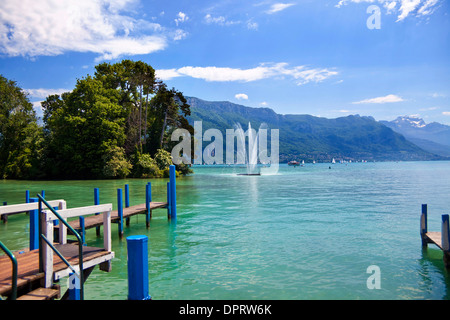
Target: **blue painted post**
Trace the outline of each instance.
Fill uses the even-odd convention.
[[[41,191],[41,195],[45,200],[45,190],[43,190]]]
[[[25,203],[30,203],[30,191],[28,190],[26,190],[25,197]]]
[[[39,223],[38,210],[36,209],[37,210],[32,210],[29,212],[30,218],[30,240],[29,244],[30,250],[34,250],[39,248]],[[31,198],[29,199],[30,203],[34,203],[38,202],[38,198]]]
[[[146,226],[148,229],[150,225],[151,213],[151,183],[147,183],[146,188],[146,194],[145,198],[146,204]]]
[[[170,205],[171,219],[175,220],[177,216],[176,201],[176,174],[175,165],[171,165],[170,168],[170,200],[171,204]]]
[[[80,280],[79,276],[74,273],[70,273],[69,278],[69,284],[68,288],[69,294],[69,300],[81,300],[81,289]]]
[[[444,259],[444,263],[446,267],[446,268],[450,268],[450,231],[449,216],[449,214],[442,215],[442,220],[441,239],[441,243],[444,254],[443,253]]]
[[[149,294],[148,261],[148,237],[141,235],[127,237],[128,263],[127,267],[128,271],[128,300],[151,300],[151,296]]]
[[[167,182],[167,209],[168,219],[171,219],[171,205],[170,188],[170,182]]]
[[[428,231],[427,230],[427,204],[422,204],[421,224],[420,231],[420,232],[422,240],[422,244],[423,246],[427,246],[427,241],[425,236]]]
[[[100,188],[94,188],[94,205],[98,205],[100,204],[99,189]],[[96,236],[100,236],[100,226],[97,226],[96,229]],[[98,215],[101,213],[97,213],[94,215]]]
[[[79,220],[80,228],[82,244],[85,246],[86,246],[85,237],[86,232],[85,227],[85,218],[81,216],[80,215]]]
[[[119,237],[123,238],[123,202],[122,189],[117,189],[117,193],[118,209],[118,217],[119,215],[118,227]]]
[[[129,185],[127,184],[125,184],[125,206],[127,209],[130,205],[129,204]]]
[[[1,218],[3,221],[3,223],[7,223],[8,217],[6,214],[4,215],[2,215]],[[3,206],[6,206],[7,204],[6,200],[4,203],[3,201]]]
[[[128,208],[130,206],[129,203],[129,185],[127,184],[125,184],[125,208]],[[130,222],[130,218],[128,218],[130,217],[126,218],[126,225],[129,226]]]

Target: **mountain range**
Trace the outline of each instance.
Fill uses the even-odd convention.
[[[203,132],[210,128],[219,129],[225,137],[225,129],[234,129],[237,122],[246,130],[249,123],[256,129],[265,124],[268,129],[279,129],[280,162],[286,162],[292,160],[318,161],[345,160],[373,160],[377,161],[396,160],[436,160],[445,159],[446,157],[426,150],[409,140],[402,134],[393,129],[390,125],[377,121],[372,117],[353,115],[332,119],[307,115],[286,115],[278,114],[270,108],[254,108],[232,103],[227,101],[207,101],[193,97],[187,97],[187,101],[191,108],[191,115],[187,118],[192,125],[194,121],[202,121]]]
[[[402,116],[392,121],[380,121],[380,122],[401,134],[407,139],[423,149],[429,152],[446,157],[450,157],[450,126],[434,122],[426,124],[424,120],[415,116]]]

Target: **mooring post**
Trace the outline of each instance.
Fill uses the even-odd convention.
[[[39,248],[39,220],[38,209],[34,209],[36,210],[32,210],[29,212],[30,226],[30,241],[29,245],[30,251],[34,250]],[[34,203],[38,202],[38,198],[29,198],[30,203]]]
[[[5,214],[1,216],[1,218],[3,221],[3,223],[7,223],[8,219],[8,218],[7,214]],[[6,200],[4,203],[3,201],[3,206],[6,206],[7,204]]]
[[[125,184],[125,208],[128,208],[130,206],[129,201],[129,185],[127,184]],[[130,224],[130,217],[126,218],[126,226],[129,226]]]
[[[446,215],[442,215],[442,222],[441,239],[441,243],[443,251],[444,261],[446,268],[450,268],[450,239],[449,220],[449,216],[447,213]]]
[[[171,206],[170,204],[171,219],[175,220],[177,216],[176,201],[176,170],[175,165],[171,165],[170,168],[170,198]]]
[[[69,278],[69,284],[68,288],[69,294],[69,300],[81,300],[81,288],[80,279],[79,275],[78,275],[74,273],[70,273]]]
[[[123,236],[123,202],[122,189],[118,188],[120,189],[117,189],[117,194],[118,212],[119,219],[118,223],[118,227],[119,237],[122,238]]]
[[[99,189],[100,188],[94,188],[94,205],[98,205],[100,204]],[[96,229],[96,236],[100,236],[100,226],[97,226]],[[97,213],[94,215],[98,215],[101,213]]]
[[[422,204],[422,211],[420,223],[420,233],[422,241],[422,245],[425,246],[427,246],[428,241],[426,239],[426,233],[428,232],[427,227],[427,204]]]
[[[170,221],[171,217],[171,195],[170,182],[167,182],[167,212],[168,218]]]
[[[25,195],[25,203],[30,203],[30,191],[28,190],[26,190]]]
[[[85,218],[81,216],[79,218],[80,230],[82,243],[85,247],[86,246],[85,237],[86,230],[85,229]]]
[[[149,294],[148,263],[148,237],[143,235],[132,236],[127,237],[127,259],[128,263],[127,267],[128,271],[128,300],[151,300],[151,296]]]
[[[146,193],[145,197],[146,205],[146,226],[148,229],[150,225],[151,213],[151,203],[152,199],[151,192],[151,184],[149,181],[146,186]]]

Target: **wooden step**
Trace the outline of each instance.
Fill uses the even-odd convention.
[[[55,289],[49,288],[39,288],[17,298],[17,300],[51,300],[57,298],[59,298],[60,294],[60,290],[59,288]]]

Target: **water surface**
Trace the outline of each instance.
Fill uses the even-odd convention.
[[[133,217],[122,241],[117,234],[117,225],[113,225],[113,249],[116,255],[111,273],[105,273],[96,269],[86,282],[85,299],[127,299],[126,236],[143,234],[149,237],[149,269],[150,293],[153,299],[448,299],[450,280],[443,264],[441,251],[431,245],[427,250],[422,250],[419,232],[419,220],[422,203],[428,203],[430,231],[440,231],[441,214],[450,213],[450,162],[388,162],[383,163],[307,164],[303,167],[291,167],[282,165],[278,174],[262,176],[236,176],[242,170],[231,167],[195,167],[195,175],[177,179],[178,218],[176,222],[168,222],[166,209],[154,210],[149,230],[145,226],[145,216]],[[126,180],[82,181],[0,181],[0,200],[11,204],[23,202],[27,188],[34,195],[44,189],[48,200],[65,198],[69,207],[93,204],[93,189],[99,186],[101,203],[112,203],[117,207],[116,190],[126,183],[130,185],[131,205],[144,202],[146,180],[130,179]],[[0,240],[13,250],[28,247],[28,216],[22,214],[10,217],[6,225],[0,223]],[[381,289],[368,290],[366,283],[369,275],[366,271],[370,265],[379,266],[381,273]],[[166,201],[166,179],[152,179],[153,201]],[[102,239],[95,236],[95,232],[92,228],[87,234],[88,245],[102,246]]]

